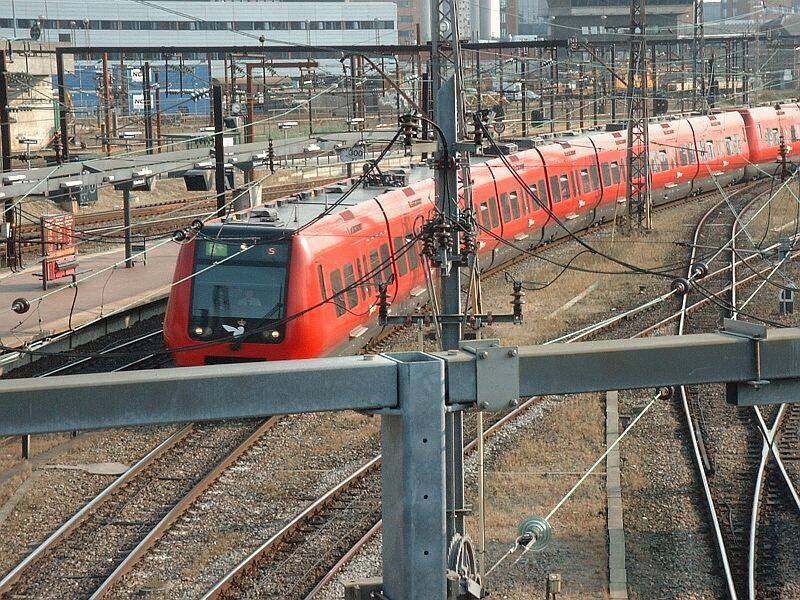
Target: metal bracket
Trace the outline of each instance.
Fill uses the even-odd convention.
[[[762,386],[769,385],[770,381],[761,378],[761,347],[762,343],[767,337],[767,328],[763,325],[725,318],[722,325],[721,333],[753,340],[756,378],[745,383],[757,390]]]
[[[477,405],[480,410],[495,411],[503,411],[518,405],[520,395],[519,386],[519,376],[520,372],[518,347],[501,347],[499,340],[473,340],[460,342],[459,349],[475,356]]]

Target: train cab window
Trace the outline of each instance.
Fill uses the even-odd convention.
[[[406,257],[407,253],[402,237],[395,237],[393,240],[395,259],[397,266],[398,276],[404,276],[408,271]]]
[[[387,283],[391,280],[393,274],[392,265],[392,256],[388,244],[385,243],[380,246],[380,250],[382,269],[382,273],[383,281]]]
[[[512,214],[514,219],[518,219],[520,216],[520,210],[517,192],[512,190],[509,195],[511,206]]]
[[[346,311],[345,308],[345,301],[342,295],[344,287],[342,280],[341,273],[339,270],[333,270],[330,274],[331,287],[334,295],[333,299],[335,304],[337,317],[344,315]]]
[[[681,166],[686,166],[688,163],[687,149],[683,146],[680,146],[678,154],[679,156],[679,161]]]
[[[592,186],[592,190],[597,191],[600,187],[600,180],[599,173],[598,169],[596,165],[592,165],[590,168],[590,173]]]
[[[486,228],[491,228],[490,222],[489,211],[489,207],[488,202],[480,202],[480,218],[481,224]]]
[[[569,181],[568,175],[564,174],[559,177],[560,189],[561,193],[561,197],[566,200],[570,198],[571,196]]]
[[[609,163],[601,163],[601,167],[603,178],[603,183],[606,187],[610,186],[612,181],[609,167]]]
[[[509,201],[508,194],[504,193],[501,193],[500,198],[503,221],[507,224],[511,219],[511,213]]]
[[[318,276],[322,298],[324,303],[328,300],[328,296],[326,286],[323,269],[322,265],[317,265]]]
[[[581,169],[581,178],[583,185],[583,189],[584,193],[590,193],[591,191],[590,177],[589,176],[588,169]]]
[[[355,273],[352,264],[348,263],[344,265],[342,270],[344,274],[344,283],[347,291],[345,292],[348,308],[353,309],[358,305],[358,291],[356,285]]]
[[[498,227],[500,223],[499,218],[497,204],[495,197],[489,197],[489,207],[490,211],[491,223],[492,228]]]
[[[610,165],[611,167],[612,180],[614,184],[620,184],[620,171],[618,163],[615,161],[611,161]]]
[[[559,176],[550,176],[550,182],[552,198],[554,203],[557,203],[561,201],[561,193],[559,183]]]
[[[407,253],[409,266],[411,271],[415,271],[419,267],[419,262],[418,247],[416,241],[411,242],[410,238],[408,233],[406,236],[406,243],[410,245]]]
[[[669,162],[666,150],[661,150],[658,154],[661,165],[661,171],[668,171],[670,167],[669,166]]]

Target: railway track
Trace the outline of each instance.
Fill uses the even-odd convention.
[[[219,425],[191,424],[181,428],[149,453],[57,530],[0,581],[0,593],[12,597],[89,597],[117,567],[124,563],[131,550],[145,547],[155,539],[147,535],[166,519],[176,518],[189,500],[223,472],[231,458],[242,454],[272,428],[278,420],[270,419],[262,422],[232,422]]]
[[[143,517],[137,522],[140,526],[136,534],[127,538],[127,548],[135,548],[132,552],[115,551],[111,559],[106,561],[110,565],[102,574],[96,574],[85,579],[91,579],[93,584],[75,591],[77,595],[87,595],[95,585],[95,597],[99,597],[106,593],[144,554],[147,550],[180,515],[196,496],[194,489],[204,489],[205,483],[213,481],[214,476],[207,475],[195,477],[195,484],[180,493],[175,493],[172,507],[162,513],[160,519],[152,515],[147,526],[141,525],[145,522]],[[340,493],[336,492],[331,494],[335,507],[337,501],[339,507],[338,512],[349,516],[347,522],[352,524],[356,521],[363,523],[364,527],[351,527],[353,539],[352,543],[347,541],[351,548],[360,540],[367,539],[368,532],[375,529],[374,519],[357,517],[375,513],[361,507],[357,504],[356,497],[364,494],[354,494],[359,488],[355,481],[351,481],[351,486]],[[293,547],[306,545],[297,543],[302,539],[294,536],[301,530],[305,536],[304,526],[301,522],[300,529],[288,533],[282,539],[277,533],[272,539],[276,541],[271,546],[284,549],[277,551],[270,549],[265,550],[265,555],[284,557],[278,559],[278,563],[287,566],[291,561],[285,550]],[[44,557],[49,555],[50,550],[45,547],[28,566],[32,566]],[[603,327],[608,328],[621,321],[625,321],[639,310],[635,310],[611,323],[606,323]],[[324,522],[320,512],[310,515],[309,527],[317,522]],[[227,457],[236,453],[237,446],[233,444],[234,448],[223,457],[219,457],[218,466],[224,462],[230,464]],[[574,338],[579,339],[596,334],[598,330],[588,333],[582,332]],[[77,543],[72,547],[82,547],[84,538],[77,538]],[[318,552],[312,552],[305,554],[318,559]],[[249,567],[243,567],[238,571],[243,572],[249,571]],[[306,586],[306,590],[312,589],[316,582],[312,580],[310,588]],[[55,549],[58,545],[56,539],[51,547]],[[0,592],[4,591],[3,582],[0,582]],[[319,548],[319,545],[307,544],[313,548]],[[324,570],[323,566],[318,566],[317,571]],[[95,522],[92,517],[86,522]],[[720,269],[717,274],[722,273],[725,269]],[[295,577],[287,574],[282,577]],[[300,589],[299,583],[292,579]],[[109,548],[109,553],[114,552],[112,548]],[[672,294],[666,294],[664,300]],[[341,560],[334,560],[335,564]],[[372,478],[376,477],[373,471]],[[146,532],[147,527],[151,527]],[[268,548],[268,544],[263,545]],[[343,551],[348,549],[343,547]],[[42,573],[47,574],[46,570]]]
[[[216,210],[216,198],[211,196],[207,198],[157,202],[131,208],[132,232],[152,236],[168,233],[185,225],[193,219],[207,216]],[[120,209],[76,214],[76,229],[87,242],[94,240],[100,243],[120,241],[124,238],[124,211]],[[262,195],[263,200],[269,201],[307,190],[311,187],[327,185],[342,180],[338,178],[325,178],[313,181],[272,186],[264,188]],[[40,251],[40,227],[38,223],[20,224],[21,246],[24,252],[35,253]],[[0,249],[0,256],[4,255],[5,247]]]

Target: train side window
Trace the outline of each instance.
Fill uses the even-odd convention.
[[[620,180],[620,176],[619,165],[615,160],[610,163],[611,168],[612,178],[614,184],[619,184]]]
[[[600,187],[600,180],[599,173],[598,169],[596,165],[592,165],[590,168],[590,173],[592,185],[592,190],[597,191]]]
[[[768,128],[765,130],[764,137],[765,140],[768,145],[772,145],[772,138],[771,129]]]
[[[402,277],[408,272],[406,258],[406,253],[402,237],[395,237],[393,240],[395,259],[397,265],[398,275]]]
[[[733,138],[735,151],[738,154],[742,153],[741,152],[741,142],[740,138],[738,134],[734,134]]]
[[[342,296],[342,292],[344,288],[340,271],[339,270],[335,270],[330,273],[330,279],[334,302],[336,309],[336,316],[338,317],[344,315],[346,311],[344,298]]]
[[[791,125],[790,129],[791,139],[792,142],[798,141],[795,125]]]
[[[758,137],[761,138],[763,136],[762,131],[762,127],[759,123],[758,128]]]
[[[559,184],[559,176],[550,176],[551,193],[553,198],[553,202],[557,203],[561,201],[561,194]]]
[[[583,185],[583,189],[584,193],[591,193],[591,188],[590,179],[588,169],[581,169],[581,177]]]
[[[563,174],[559,179],[560,183],[560,189],[562,198],[566,200],[570,198],[571,196],[570,190],[569,179],[567,174]]]
[[[499,226],[499,218],[496,200],[493,196],[489,198],[489,207],[490,211],[491,223],[492,228],[495,228]]]
[[[346,287],[346,295],[348,308],[352,309],[356,307],[359,301],[358,296],[358,291],[355,284],[356,282],[354,269],[352,264],[348,263],[343,266],[344,279],[344,283]]]
[[[571,174],[572,182],[572,186],[574,194],[576,197],[580,195],[580,191],[578,181],[578,176],[576,171],[572,171]]]
[[[651,172],[654,173],[658,173],[659,171],[659,164],[658,157],[657,155],[653,155],[651,161]]]
[[[679,151],[679,157],[680,165],[685,167],[688,163],[687,149],[683,146],[680,146]]]
[[[734,153],[733,149],[732,140],[730,137],[726,137],[725,140],[725,144],[726,150],[728,155],[733,155]]]
[[[365,301],[370,294],[368,294],[369,283],[365,280],[364,275],[364,270],[362,266],[362,259],[357,257],[355,264],[357,271],[358,278],[358,282],[357,288],[360,289],[361,300]]]
[[[317,265],[318,276],[319,280],[320,288],[323,301],[324,302],[328,301],[328,296],[326,286],[323,269],[322,265]]]
[[[689,164],[694,165],[692,164],[696,164],[697,160],[695,148],[691,145],[688,150],[689,160]]]
[[[605,187],[610,186],[612,181],[609,167],[609,163],[601,163],[601,167],[603,178],[603,183]]]
[[[504,223],[508,223],[511,219],[511,212],[509,202],[508,194],[505,193],[501,193],[500,197],[502,214]]]
[[[520,216],[520,209],[519,204],[518,195],[516,191],[511,191],[509,195],[511,206],[512,214],[514,219],[518,219]]]
[[[386,283],[381,280],[380,261],[379,254],[377,250],[370,251],[370,272],[375,286],[377,290],[380,283]]]
[[[669,166],[669,162],[666,150],[662,150],[658,152],[660,160],[662,171],[668,171],[670,167]]]
[[[706,156],[707,160],[711,160],[715,158],[714,149],[714,145],[712,141],[707,141],[706,144]]]
[[[393,275],[392,266],[392,256],[390,252],[388,243],[385,243],[380,246],[381,264],[383,265],[382,272],[383,282],[388,283]]]
[[[548,200],[548,190],[546,184],[544,180],[539,180],[538,184],[538,188],[540,192],[539,199],[542,203],[547,204]]]
[[[490,226],[489,207],[487,202],[480,202],[480,220],[482,224],[485,228],[489,228]]]
[[[536,197],[541,201],[543,200],[540,195],[539,188],[536,183],[532,183],[529,187],[532,196],[530,199],[534,207],[536,203]],[[526,193],[525,196],[531,196]]]
[[[777,128],[773,128],[773,144],[777,146],[780,142],[780,134]]]
[[[415,271],[419,265],[419,259],[416,241],[406,241],[409,246],[407,256],[408,254],[408,260],[411,271]],[[407,233],[406,239],[409,240],[409,236]]]
[[[513,194],[520,198],[521,210],[523,214],[529,214],[532,210],[530,195],[523,190],[526,188],[522,188],[521,198],[519,193],[515,190]]]

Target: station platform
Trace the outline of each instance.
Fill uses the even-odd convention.
[[[73,329],[107,315],[154,300],[167,294],[172,280],[175,263],[180,247],[177,243],[170,242],[148,250],[146,266],[140,257],[136,259],[134,267],[129,269],[124,267],[124,250],[121,248],[94,254],[79,255],[79,264],[77,270],[77,296],[70,286],[71,277],[48,283],[48,291],[43,290],[40,276],[41,268],[35,263],[16,273],[7,271],[0,274],[0,339],[3,345],[16,348],[36,340]],[[26,298],[31,304],[30,311],[20,315],[10,309],[16,298]]]

